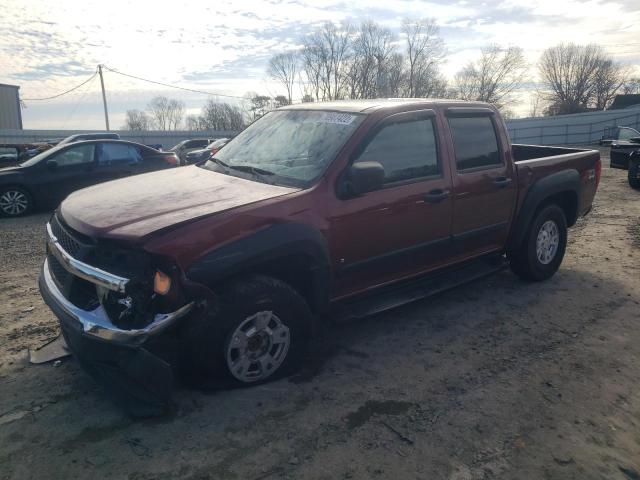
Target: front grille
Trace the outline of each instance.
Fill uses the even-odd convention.
[[[64,286],[71,275],[60,263],[54,255],[50,254],[47,256],[50,269],[55,281],[59,284],[57,285],[64,287]]]
[[[59,243],[66,252],[70,255],[75,257],[79,251],[82,245],[73,237],[68,232],[62,225],[58,219],[56,214],[52,218],[50,223],[52,232],[57,239]]]
[[[99,304],[95,285],[80,278],[67,271],[60,261],[50,252],[47,256],[51,274],[65,298],[78,307],[87,310],[92,310]],[[95,247],[93,240],[74,231],[61,222],[58,216],[54,214],[50,221],[51,230],[59,245],[71,256],[79,260],[85,261]]]

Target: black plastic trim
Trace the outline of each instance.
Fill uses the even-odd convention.
[[[459,242],[466,241],[473,238],[507,229],[509,225],[509,221],[506,221],[474,229],[468,230],[458,234],[453,235],[453,243]]]
[[[511,234],[508,243],[508,249],[515,250],[521,245],[527,230],[539,206],[547,199],[559,193],[570,192],[576,194],[577,201],[579,202],[581,185],[579,172],[574,169],[569,169],[551,174],[539,180],[529,189],[521,207],[518,216],[515,220]],[[577,212],[582,211],[578,202],[577,208]],[[572,219],[567,219],[567,224],[572,224]]]
[[[406,255],[418,253],[425,250],[451,243],[451,236],[441,238],[399,249],[362,260],[356,261],[343,266],[340,268],[339,273],[341,275],[352,273],[363,268],[367,268],[376,263],[387,261]]]
[[[271,262],[297,255],[302,256],[305,260],[303,264],[292,267],[304,271],[311,276],[312,288],[310,303],[313,310],[323,311],[328,308],[329,294],[330,263],[327,242],[321,232],[310,226],[298,223],[286,223],[271,226],[207,253],[187,269],[186,276],[189,280],[211,287],[224,280],[240,274],[259,271],[260,267]],[[283,269],[290,269],[293,265],[283,265]]]

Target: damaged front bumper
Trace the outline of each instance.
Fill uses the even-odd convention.
[[[166,360],[154,354],[149,346],[156,342],[159,335],[191,312],[195,305],[192,301],[172,312],[156,314],[146,326],[134,329],[123,329],[113,323],[101,304],[91,311],[80,308],[65,297],[52,274],[48,257],[43,265],[39,279],[40,292],[45,302],[59,319],[62,332],[68,346],[82,367],[100,383],[104,385],[117,403],[136,416],[156,415],[165,411],[168,405],[173,385],[173,368]],[[67,253],[47,225],[48,241],[48,251],[69,273],[95,284],[96,286],[124,293],[128,279],[114,275],[77,260]]]
[[[101,305],[91,311],[84,310],[76,306],[65,298],[53,280],[47,260],[45,260],[40,279],[40,289],[43,297],[47,296],[56,306],[54,313],[59,316],[58,311],[63,312],[65,318],[72,319],[80,328],[83,334],[96,339],[123,345],[134,346],[143,344],[149,337],[156,335],[170,327],[178,320],[187,315],[193,308],[195,304],[191,302],[171,313],[157,314],[149,325],[138,329],[122,329],[113,324],[104,309]],[[52,305],[47,301],[48,305],[53,309]]]

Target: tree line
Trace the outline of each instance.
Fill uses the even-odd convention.
[[[274,55],[267,66],[267,76],[283,85],[291,103],[296,83],[303,101],[314,101],[387,97],[428,97],[483,101],[494,104],[509,117],[511,106],[518,101],[518,93],[527,85],[539,85],[533,96],[532,113],[536,115],[554,115],[606,109],[617,93],[640,93],[640,78],[631,76],[632,70],[613,59],[602,47],[595,44],[583,45],[561,44],[545,49],[536,66],[529,64],[520,47],[491,45],[481,49],[479,56],[460,68],[452,79],[445,78],[440,70],[447,57],[447,49],[434,19],[404,19],[399,34],[372,21],[364,21],[357,26],[347,23],[339,25],[328,23],[300,39],[301,49]],[[538,73],[538,82],[533,78]]]
[[[136,131],[163,130],[161,131],[184,129],[194,131],[234,131],[241,130],[248,124],[272,110],[289,104],[287,97],[281,95],[273,97],[252,92],[248,92],[237,106],[212,99],[207,100],[198,115],[185,115],[185,106],[184,102],[162,96],[155,97],[150,101],[145,110],[133,109],[126,111],[123,130]]]
[[[296,98],[303,102],[390,97],[446,98],[489,102],[495,105],[508,117],[512,115],[511,109],[526,86],[532,90],[530,116],[567,114],[608,108],[617,93],[640,93],[640,78],[631,76],[631,69],[616,61],[599,45],[561,44],[545,49],[536,65],[528,63],[521,47],[492,45],[482,48],[478,56],[462,66],[450,80],[443,75],[442,66],[447,60],[448,50],[434,19],[403,19],[398,33],[373,21],[364,21],[358,24],[328,22],[298,40],[299,49],[276,54],[270,58],[266,70],[267,76],[281,86],[286,95],[271,96],[248,92],[238,106],[209,99],[198,115],[184,117],[184,127],[190,130],[239,130],[272,109],[293,103]],[[147,111],[127,110],[125,129],[136,130],[155,128],[161,130],[183,127],[184,103],[158,96],[149,103]]]

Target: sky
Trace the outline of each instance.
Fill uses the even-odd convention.
[[[562,42],[599,43],[618,61],[630,65],[640,76],[640,0],[490,0],[484,1],[356,0],[262,0],[167,2],[155,0],[1,0],[0,32],[0,83],[19,85],[23,104],[23,122],[26,129],[104,129],[104,117],[98,76],[68,95],[45,101],[30,100],[54,95],[72,88],[92,76],[99,63],[118,71],[164,83],[220,94],[241,96],[249,91],[272,95],[284,94],[283,88],[268,79],[265,72],[268,60],[273,54],[296,49],[304,36],[324,22],[373,20],[399,33],[402,18],[435,18],[448,52],[442,71],[450,78],[468,62],[478,57],[481,47],[493,44],[523,47],[535,83],[537,60],[544,49]],[[143,109],[153,96],[164,95],[184,101],[188,112],[196,114],[208,98],[225,98],[175,90],[126,77],[105,70],[104,78],[112,129],[122,127],[126,109]],[[513,108],[519,116],[527,116],[531,83],[520,94],[520,103]]]

